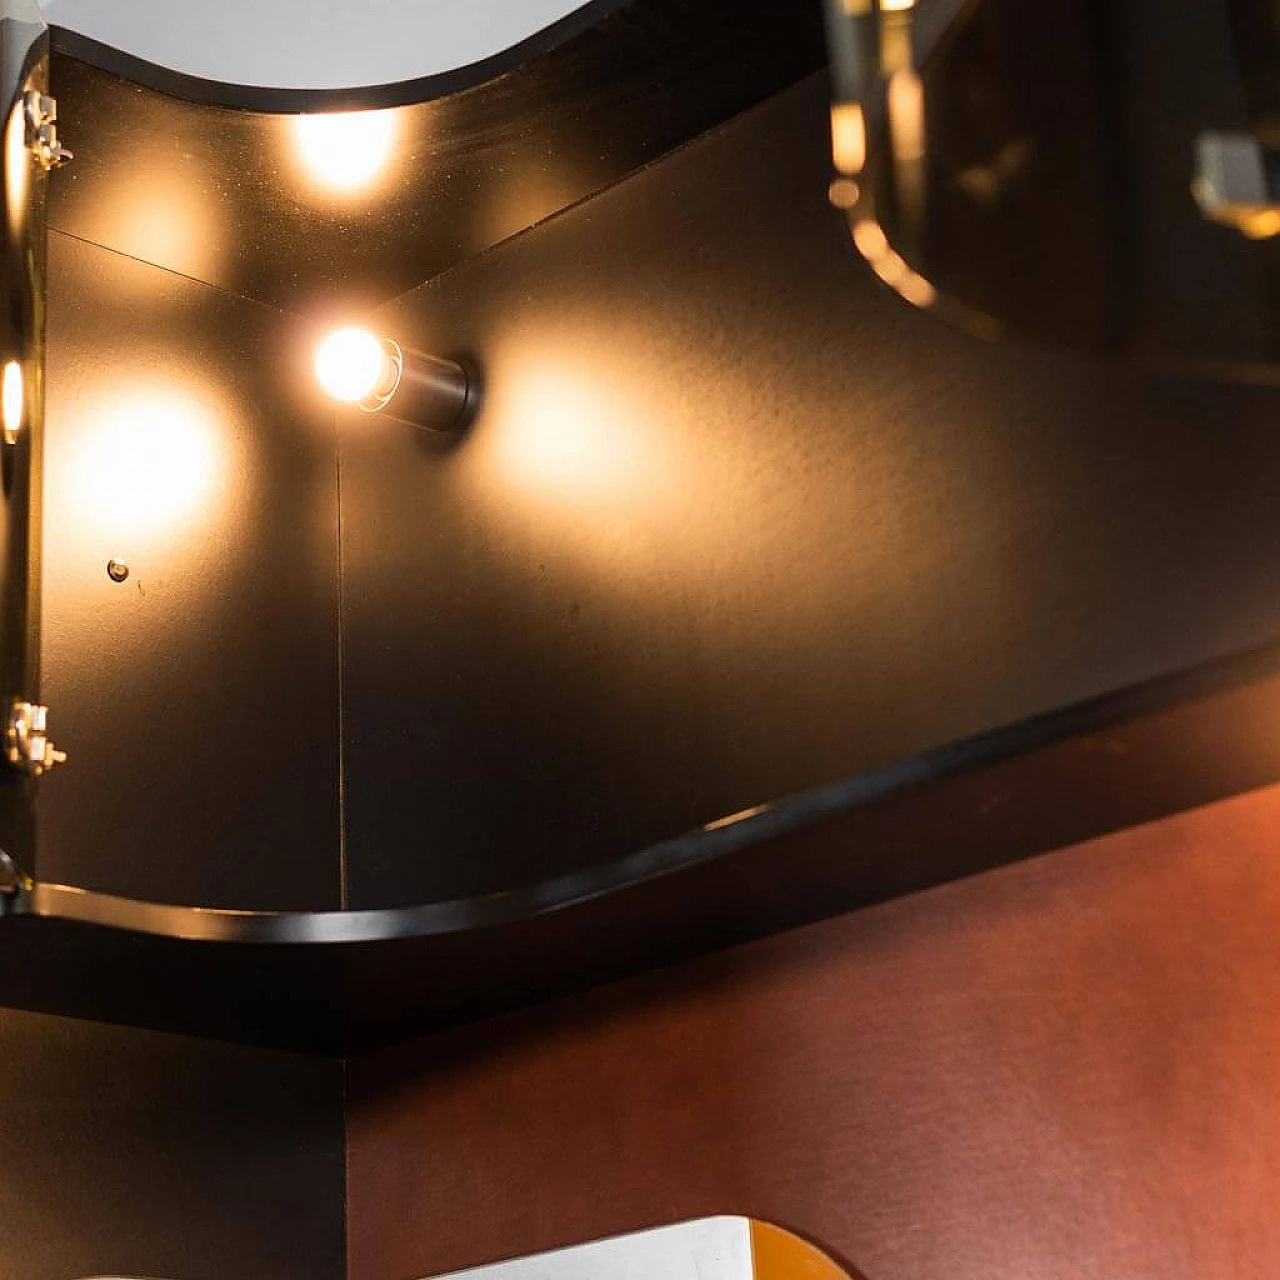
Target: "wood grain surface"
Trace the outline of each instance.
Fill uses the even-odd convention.
[[[351,1062],[349,1069],[349,1255],[352,1280],[403,1280],[718,1211],[753,1215],[796,1230],[869,1280],[1010,1280],[1050,1276],[1151,1278],[1218,1276],[1263,1280],[1280,1274],[1280,1011],[1280,866],[1280,787],[1272,787],[1044,857],[588,994]]]

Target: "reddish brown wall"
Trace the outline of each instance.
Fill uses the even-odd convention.
[[[1280,1270],[1280,786],[589,995],[350,1064],[349,1243],[353,1280],[400,1280],[713,1211],[746,1212],[793,1226],[857,1266],[869,1280],[1017,1280],[1058,1275],[1273,1280]]]

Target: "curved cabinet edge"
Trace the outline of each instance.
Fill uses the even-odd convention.
[[[311,912],[228,910],[143,901],[61,884],[26,881],[11,894],[5,915],[24,915],[179,941],[280,946],[347,946],[493,930],[576,909],[669,879],[675,889],[696,871],[702,883],[734,880],[737,860],[748,851],[773,849],[780,914],[799,881],[805,881],[803,916],[825,904],[828,914],[955,878],[1280,779],[1280,743],[1269,729],[1280,716],[1280,645],[1268,645],[943,746],[869,772],[730,816],[620,859],[523,887],[475,898],[386,908]],[[895,835],[894,822],[908,812],[918,856],[893,869],[867,862],[878,841]],[[836,850],[791,865],[792,852],[816,835]],[[993,770],[1005,793],[998,820],[989,817]],[[1148,776],[1153,759],[1182,766],[1161,771],[1166,781],[1154,786]]]
[[[1062,847],[1280,780],[1280,645],[1170,677],[944,748],[741,815],[610,864],[490,897],[386,910],[314,913],[258,913],[166,906],[26,880],[4,897],[10,918],[0,920],[0,1005],[303,1052],[342,1056],[417,1037],[668,965]]]
[[[199,105],[282,114],[329,110],[383,109],[427,102],[480,86],[517,68],[582,33],[636,0],[587,0],[579,8],[511,46],[478,61],[446,71],[406,80],[365,86],[304,88],[259,86],[204,78],[146,59],[51,21],[49,28],[53,49],[131,82]]]

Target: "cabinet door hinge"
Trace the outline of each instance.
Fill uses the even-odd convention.
[[[5,726],[5,753],[9,764],[36,778],[66,760],[66,754],[56,748],[47,735],[48,708],[43,705],[15,699],[8,703]]]
[[[59,140],[57,132],[57,108],[56,99],[31,89],[25,96],[26,144],[40,165],[47,170],[58,166],[73,158],[73,153],[64,147]]]

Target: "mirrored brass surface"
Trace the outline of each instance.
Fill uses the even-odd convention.
[[[1121,355],[1157,369],[1280,382],[1280,13],[1265,0],[1220,0],[1172,5],[1153,0],[970,0],[854,7],[827,0],[833,64],[833,201],[846,212],[855,245],[881,279],[907,300],[972,333]],[[849,140],[854,113],[867,132],[855,147]]]

